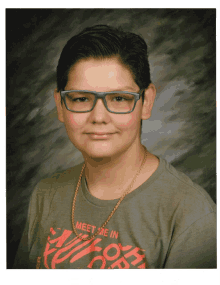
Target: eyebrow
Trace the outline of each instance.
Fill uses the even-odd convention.
[[[117,91],[115,92],[120,91],[126,91],[137,92],[139,91],[135,91],[134,88],[127,86],[124,87],[119,89],[111,90],[113,91]]]
[[[112,92],[123,91],[127,91],[137,93],[140,91],[135,91],[134,88],[127,86],[124,87],[119,89],[116,89],[112,90],[112,89],[108,91],[102,91],[105,92]],[[99,92],[94,90],[80,89],[73,88],[71,89],[66,90],[68,91],[75,90],[79,90],[79,92],[84,90],[92,92]]]

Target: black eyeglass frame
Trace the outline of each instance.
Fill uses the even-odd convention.
[[[135,108],[137,102],[141,97],[142,93],[144,90],[145,89],[141,89],[139,92],[139,93],[123,91],[116,91],[104,92],[100,92],[84,90],[68,90],[60,91],[61,98],[63,99],[65,106],[67,110],[76,113],[84,113],[91,112],[94,108],[98,99],[102,99],[103,102],[105,107],[109,112],[117,114],[127,114],[133,112],[133,111]],[[95,99],[93,105],[91,109],[87,111],[74,111],[69,109],[66,103],[66,98],[65,98],[67,93],[71,93],[69,92],[83,92],[93,94],[95,95]],[[121,94],[128,94],[133,95],[135,100],[133,108],[130,111],[126,112],[115,112],[108,109],[107,103],[105,99],[106,95],[111,94],[116,94],[114,93]]]

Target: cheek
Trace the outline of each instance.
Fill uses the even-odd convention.
[[[79,114],[68,112],[70,113],[65,113],[64,117],[66,118],[64,119],[66,128],[71,129],[75,129],[75,130],[80,128],[80,130],[85,123],[87,119],[86,120],[87,116],[84,114]]]
[[[141,109],[142,105],[140,104],[139,103],[138,105],[139,101],[136,106],[135,110],[131,113],[124,115],[118,115],[120,116],[118,121],[120,121],[120,128],[124,131],[126,131],[131,134],[131,131],[136,136],[140,130],[141,124]]]
[[[137,115],[133,112],[131,113],[126,115],[122,115],[122,116],[118,122],[120,122],[120,127],[125,130],[137,130],[140,123],[139,121],[140,121]]]

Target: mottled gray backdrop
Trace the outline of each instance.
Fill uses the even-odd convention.
[[[121,27],[126,30],[141,34],[147,42],[149,49],[149,57],[152,79],[157,88],[157,95],[151,118],[143,123],[143,129],[142,142],[150,151],[165,158],[176,167],[186,173],[191,179],[205,188],[216,202],[216,102],[215,94],[216,88],[216,13],[215,9],[72,9],[6,9],[6,62],[7,92],[6,96],[7,114],[7,222],[8,269],[11,267],[21,234],[25,223],[29,198],[37,182],[57,171],[76,165],[82,161],[81,154],[76,150],[67,137],[64,126],[58,121],[53,96],[53,90],[56,86],[56,68],[60,53],[67,40],[87,26],[98,24],[107,24]]]

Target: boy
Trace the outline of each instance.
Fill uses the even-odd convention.
[[[127,33],[111,27],[102,25],[88,28],[70,39],[62,51],[57,69],[57,88],[54,93],[59,120],[64,123],[68,135],[71,141],[84,157],[84,163],[53,176],[40,182],[34,191],[31,198],[27,223],[16,258],[14,268],[114,268],[216,268],[216,235],[215,204],[204,189],[195,184],[186,176],[176,170],[164,160],[150,153],[141,143],[141,121],[150,118],[156,93],[155,86],[151,83],[146,44],[142,38],[132,33]]]

